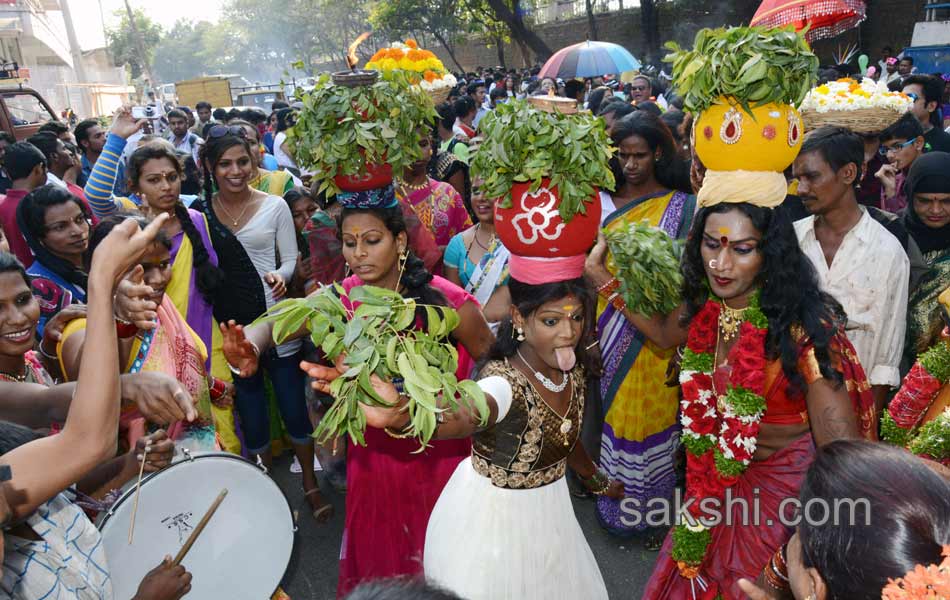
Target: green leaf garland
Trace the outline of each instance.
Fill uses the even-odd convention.
[[[683,357],[681,363],[681,371],[688,371],[711,372],[713,368],[714,356],[710,353],[698,353],[694,352],[687,347],[683,347]]]
[[[943,342],[936,344],[930,348],[922,355],[919,358],[921,365],[936,379],[945,384],[950,378],[950,344]]]
[[[706,549],[711,542],[711,531],[705,528],[701,531],[691,531],[683,524],[679,524],[674,527],[672,534],[672,555],[676,556],[678,560],[691,564],[701,564],[704,558]]]
[[[749,390],[741,387],[731,387],[727,392],[725,396],[727,402],[738,416],[752,416],[756,415],[766,407],[765,399]]]
[[[609,165],[613,149],[603,121],[586,112],[570,115],[550,113],[534,108],[525,100],[512,100],[497,106],[480,121],[479,128],[483,140],[472,161],[472,176],[483,180],[482,191],[488,198],[497,198],[504,209],[512,206],[511,189],[515,182],[531,182],[530,192],[535,192],[547,177],[560,196],[559,214],[566,223],[578,213],[586,214],[586,203],[594,200],[595,188],[613,189],[614,177]]]

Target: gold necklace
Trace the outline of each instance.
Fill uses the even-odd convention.
[[[409,190],[417,191],[422,190],[428,188],[430,184],[427,176],[425,182],[421,184],[410,184],[405,180],[400,178],[399,182],[401,186]]]
[[[250,200],[244,203],[244,207],[237,219],[234,219],[230,212],[226,208],[223,202],[219,196],[214,197],[218,200],[218,204],[221,209],[232,223],[232,226],[236,228],[241,219],[243,218],[250,204]]]
[[[721,309],[719,317],[719,330],[721,331],[723,341],[728,343],[738,335],[741,325],[745,320],[745,314],[748,308],[736,309],[729,307],[724,300],[721,303]]]
[[[574,386],[571,387],[571,392],[564,416],[557,413],[544,398],[529,376],[525,378],[537,396],[548,410],[556,417],[562,421],[559,430],[564,438],[564,446],[569,446],[568,435],[573,427],[573,422],[568,416],[571,412],[575,390]],[[529,363],[518,352],[519,357],[525,365],[535,373],[538,374]],[[565,387],[569,382],[569,374],[564,372],[564,382]]]

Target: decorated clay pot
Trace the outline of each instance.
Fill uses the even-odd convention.
[[[359,192],[373,189],[386,187],[393,182],[393,172],[390,164],[366,164],[362,172],[358,174],[350,176],[338,175],[334,177],[334,181],[341,190],[345,192]]]
[[[536,192],[530,193],[530,183],[515,183],[511,189],[512,204],[510,208],[501,208],[496,202],[494,219],[497,236],[511,253],[522,256],[537,257],[565,257],[586,253],[595,242],[600,223],[601,209],[599,196],[596,192],[590,202],[585,203],[586,214],[577,213],[568,223],[564,223],[558,211],[560,203],[556,188],[549,188],[550,180],[544,179],[540,188]]]
[[[790,105],[773,103],[753,108],[751,116],[738,102],[730,98],[720,98],[719,102],[701,113],[695,122],[691,134],[697,154],[706,168],[717,171],[726,171],[739,169],[751,171],[782,171],[793,162],[801,147],[804,129],[800,114]]]

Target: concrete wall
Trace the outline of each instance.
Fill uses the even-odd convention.
[[[861,47],[873,58],[878,57],[883,46],[892,45],[896,51],[910,44],[914,23],[923,19],[925,0],[868,0],[868,18],[860,28],[831,40],[819,41],[814,47],[824,63],[830,63],[832,54],[840,46],[860,42]],[[696,31],[703,28],[746,24],[760,4],[760,0],[734,0],[730,2],[680,2],[659,4],[659,25],[661,41],[674,40],[685,46],[691,45]],[[595,15],[599,40],[622,44],[643,61],[645,55],[644,39],[641,33],[639,7]],[[553,50],[586,40],[590,29],[586,17],[543,24],[534,28]],[[456,47],[456,55],[466,70],[479,66],[493,66],[498,64],[498,51],[488,40],[473,38]],[[504,49],[506,67],[521,67],[533,63],[533,58],[526,62],[512,44],[505,44]],[[455,69],[444,50],[436,46],[430,46],[450,69]]]

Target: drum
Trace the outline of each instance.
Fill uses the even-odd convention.
[[[132,598],[145,575],[160,563],[166,555],[175,556],[223,488],[229,492],[181,563],[193,575],[191,597],[265,600],[271,597],[288,567],[294,543],[295,524],[289,503],[277,484],[259,467],[236,455],[221,453],[186,454],[185,458],[142,479],[132,545],[127,542],[135,495],[135,481],[127,488],[109,511],[98,519],[116,598]]]

